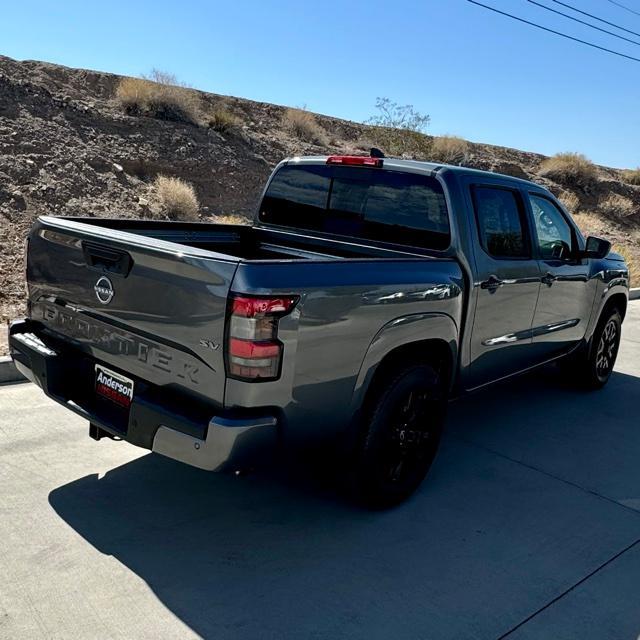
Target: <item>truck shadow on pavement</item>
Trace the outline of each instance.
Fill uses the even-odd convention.
[[[59,516],[100,552],[114,556],[149,585],[160,601],[198,635],[217,638],[326,637],[339,638],[500,637],[640,536],[640,485],[637,460],[640,438],[635,406],[640,395],[640,379],[616,372],[606,390],[589,395],[561,385],[555,372],[542,371],[453,403],[443,446],[426,483],[412,500],[392,511],[373,513],[357,509],[338,497],[334,489],[303,474],[271,471],[239,478],[200,471],[150,453],[98,477],[90,475],[53,490],[48,501]],[[593,615],[587,633],[593,637]],[[620,631],[629,631],[622,617]]]

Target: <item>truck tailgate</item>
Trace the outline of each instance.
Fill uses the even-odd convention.
[[[32,320],[41,324],[45,332],[72,344],[91,358],[159,387],[187,393],[223,405],[225,381],[223,346],[227,297],[238,262],[236,258],[139,235],[58,218],[42,217],[36,224],[29,238],[27,273]]]

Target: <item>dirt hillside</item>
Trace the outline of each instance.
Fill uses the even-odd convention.
[[[213,220],[220,216],[252,216],[261,187],[276,161],[294,154],[361,153],[375,143],[388,153],[421,159],[452,160],[479,168],[512,174],[541,182],[565,200],[587,232],[605,234],[633,258],[640,252],[640,186],[625,183],[621,171],[597,166],[597,178],[587,185],[574,183],[569,180],[553,181],[538,175],[545,156],[494,146],[461,142],[451,157],[431,137],[411,134],[405,147],[383,129],[305,112],[293,111],[276,105],[194,91],[188,92],[197,104],[198,118],[183,118],[171,112],[151,113],[128,106],[116,96],[121,76],[32,61],[19,62],[0,55],[0,309],[2,323],[22,313],[23,297],[23,240],[34,219],[41,214],[142,217],[164,215],[154,199],[153,180],[159,175],[180,177],[194,186],[200,205],[199,217]],[[7,349],[0,335],[0,355]],[[220,111],[229,120],[220,124]]]

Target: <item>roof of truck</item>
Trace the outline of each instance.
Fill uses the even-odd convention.
[[[533,185],[541,189],[546,191],[545,187],[529,180],[520,178],[506,174],[476,169],[469,167],[423,161],[384,157],[382,166],[386,169],[397,170],[407,170],[418,171],[428,173],[435,173],[445,170],[466,175],[474,175],[480,177],[500,177],[515,182],[528,185]],[[285,162],[290,163],[313,164],[325,164],[330,156],[301,156],[299,157],[288,158]]]

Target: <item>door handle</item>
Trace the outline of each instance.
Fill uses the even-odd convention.
[[[488,279],[480,283],[480,288],[487,290],[491,293],[495,292],[498,288],[504,284],[504,281],[500,279],[495,275],[491,275]]]
[[[549,286],[550,288],[557,278],[555,275],[550,272],[548,272],[542,277],[541,281],[548,286]]]

